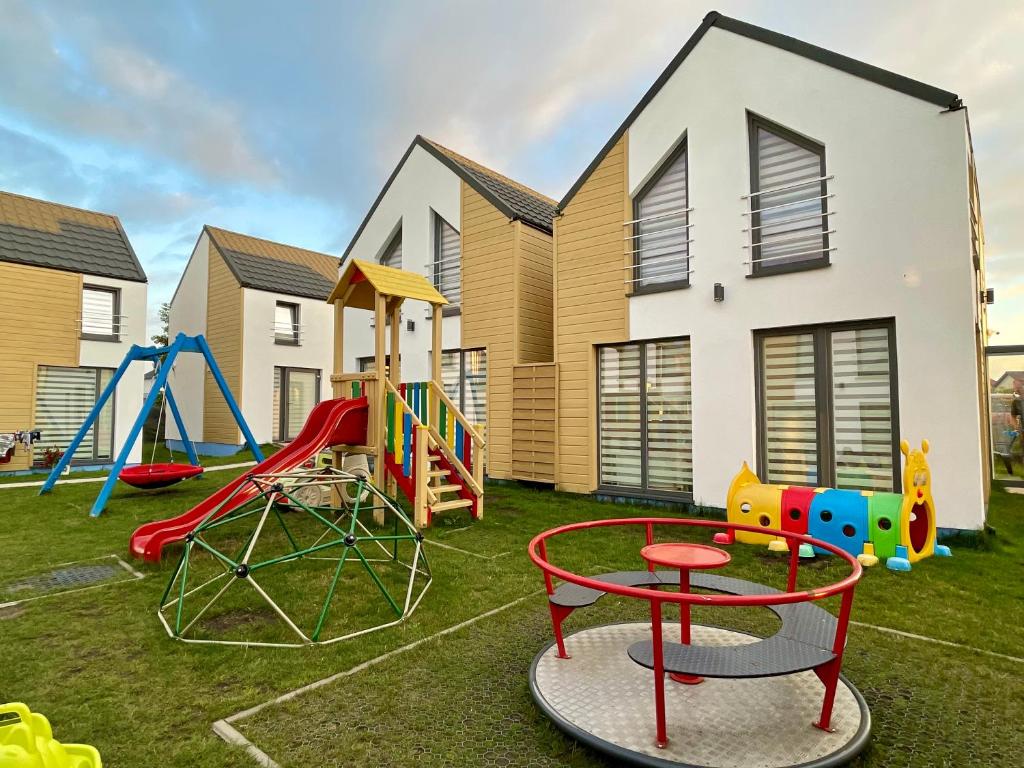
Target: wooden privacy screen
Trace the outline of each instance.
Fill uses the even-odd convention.
[[[551,483],[555,482],[556,409],[557,369],[555,363],[516,364],[513,369],[512,460],[512,475],[513,479]]]

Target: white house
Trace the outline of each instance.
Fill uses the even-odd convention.
[[[723,507],[730,480],[744,461],[752,462],[763,481],[892,491],[901,489],[899,441],[929,441],[938,527],[976,530],[984,524],[989,476],[982,351],[985,332],[982,232],[967,112],[957,95],[767,30],[711,13],[560,202],[555,224],[555,353],[559,378],[557,486],[565,490],[685,500]]]
[[[337,280],[339,259],[328,255],[206,226],[200,235],[170,304],[170,338],[179,333],[205,336],[257,442],[286,441],[294,438],[314,404],[330,396],[330,375],[333,356],[333,310],[325,301]],[[201,454],[231,454],[242,446],[242,436],[200,355],[180,355],[169,380],[188,432]],[[168,439],[173,449],[182,444],[172,419],[166,419]]]
[[[39,464],[46,448],[66,449],[132,344],[146,344],[147,278],[117,217],[0,191],[0,345],[0,369],[3,373],[3,394],[0,398],[0,434],[33,428],[42,431],[42,438],[31,451],[19,446],[7,462],[0,464],[0,472],[25,470]],[[133,363],[121,379],[112,402],[108,403],[74,456],[75,466],[97,466],[111,463],[124,444],[143,403],[143,376],[148,363]],[[127,456],[130,464],[142,461],[140,440]]]

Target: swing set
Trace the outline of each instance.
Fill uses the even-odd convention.
[[[98,418],[104,406],[112,397],[118,383],[133,361],[152,361],[156,367],[154,383],[92,507],[91,516],[96,517],[101,514],[118,479],[134,487],[149,489],[166,487],[182,480],[202,474],[203,470],[170,387],[168,379],[178,354],[185,352],[202,355],[249,448],[257,462],[263,461],[263,455],[244,418],[219,368],[207,342],[202,335],[188,336],[180,332],[168,346],[158,347],[132,346],[59,461],[54,467],[40,490],[40,496],[51,490]],[[139,438],[145,421],[161,391],[177,428],[188,458],[188,464],[174,462],[164,463],[154,463],[156,443],[148,463],[126,468],[125,464],[132,447]],[[163,415],[162,407],[158,420],[157,435]]]

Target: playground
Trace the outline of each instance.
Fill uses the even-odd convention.
[[[1004,628],[1024,624],[1018,590],[1024,498],[996,489],[990,505],[991,530],[938,544],[927,442],[900,444],[905,462],[902,495],[764,485],[744,463],[729,489],[726,514],[620,504],[484,479],[486,439],[443,391],[438,354],[429,381],[403,382],[398,362],[400,309],[406,298],[431,303],[433,348],[440,349],[443,297],[421,277],[353,259],[331,297],[339,340],[346,307],[375,313],[375,370],[349,373],[336,364],[333,398],[316,403],[294,440],[271,452],[257,445],[203,337],[177,336],[166,348],[132,348],[119,371],[135,360],[156,361],[156,381],[128,439],[134,443],[160,390],[181,435],[186,433],[169,384],[175,356],[180,352],[202,354],[245,440],[251,463],[204,467],[186,439],[187,465],[153,447],[148,463],[126,468],[124,447],[107,478],[59,484],[63,469],[118,383],[116,374],[63,456],[40,487],[7,487],[1,549],[14,554],[0,566],[0,647],[9,662],[1,699],[22,704],[0,713],[0,748],[22,753],[42,733],[92,756],[74,767],[98,766],[94,747],[108,764],[248,765],[369,764],[563,765],[744,766],[1010,764],[1023,745],[1016,725],[1024,713],[1024,642]]]
[[[73,561],[98,563],[112,554],[128,560],[141,579],[126,573],[85,591],[2,593],[0,601],[23,601],[0,609],[0,649],[7,660],[2,698],[21,700],[50,719],[58,740],[96,745],[109,765],[258,766],[253,754],[214,731],[236,735],[280,765],[334,764],[415,765],[605,765],[601,757],[556,730],[531,701],[527,676],[534,655],[552,639],[541,575],[524,554],[533,534],[557,524],[652,514],[650,509],[519,487],[489,484],[487,520],[472,523],[466,510],[450,512],[424,531],[433,582],[421,608],[401,624],[338,644],[289,649],[189,645],[169,639],[154,613],[177,562],[172,556],[155,565],[127,558],[124,542],[141,523],[171,516],[201,501],[232,475],[215,472],[153,493],[117,486],[102,517],[89,519],[97,485],[70,485],[40,500],[32,488],[3,490],[5,522],[0,548],[9,555],[0,566],[0,590]],[[924,560],[911,575],[867,568],[858,590],[843,669],[865,697],[873,719],[871,744],[854,766],[910,766],[956,764],[1014,765],[1024,745],[1018,725],[1024,713],[1024,641],[1008,628],[1024,624],[1019,592],[1019,564],[1024,554],[1024,498],[996,490],[989,517],[996,533],[974,544],[956,543],[954,558]],[[558,553],[561,562],[586,575],[642,567],[634,536],[601,533]],[[755,582],[785,584],[787,558],[760,547],[733,546],[728,574]],[[767,609],[722,609],[694,607],[691,620],[768,635],[779,623]],[[610,594],[603,601],[566,619],[566,633],[597,624],[645,619],[647,608]],[[269,627],[275,617],[265,608],[221,613],[213,629],[225,633]],[[831,584],[846,572],[839,558],[820,558],[801,567],[801,586]],[[345,611],[374,613],[376,594],[362,588],[346,593]],[[680,530],[674,538],[708,543],[708,532]],[[301,597],[303,586],[294,584],[273,596],[280,601]],[[324,683],[278,703],[273,700],[325,679]],[[818,603],[836,614],[835,598]]]

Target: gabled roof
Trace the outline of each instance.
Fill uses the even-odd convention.
[[[558,204],[558,211],[563,210],[607,154],[685,60],[712,26],[786,51],[950,110],[962,108],[962,102],[956,94],[903,76],[791,37],[729,17],[714,11],[707,14],[701,24],[638,103]]]
[[[333,303],[336,299],[346,298],[345,306],[374,310],[374,292],[390,297],[423,301],[436,305],[446,305],[449,301],[439,293],[424,275],[358,259],[353,259],[348,262],[342,275],[327,300]],[[350,286],[356,287],[349,293]]]
[[[429,139],[418,137],[442,155],[441,161],[450,167],[481,194],[512,219],[519,219],[536,228],[550,233],[557,202],[532,189],[479,164]]]
[[[556,201],[526,186],[473,161],[423,136],[417,135],[407,149],[386,182],[353,236],[342,257],[343,261],[347,257],[408,158],[416,147],[421,147],[456,174],[511,220],[519,220],[550,235],[556,208]]]
[[[0,191],[0,261],[54,269],[64,271],[146,283],[147,278],[117,217]]]
[[[307,298],[324,299],[329,295],[336,282],[340,263],[337,257],[220,229],[207,225],[204,229],[241,287]]]

